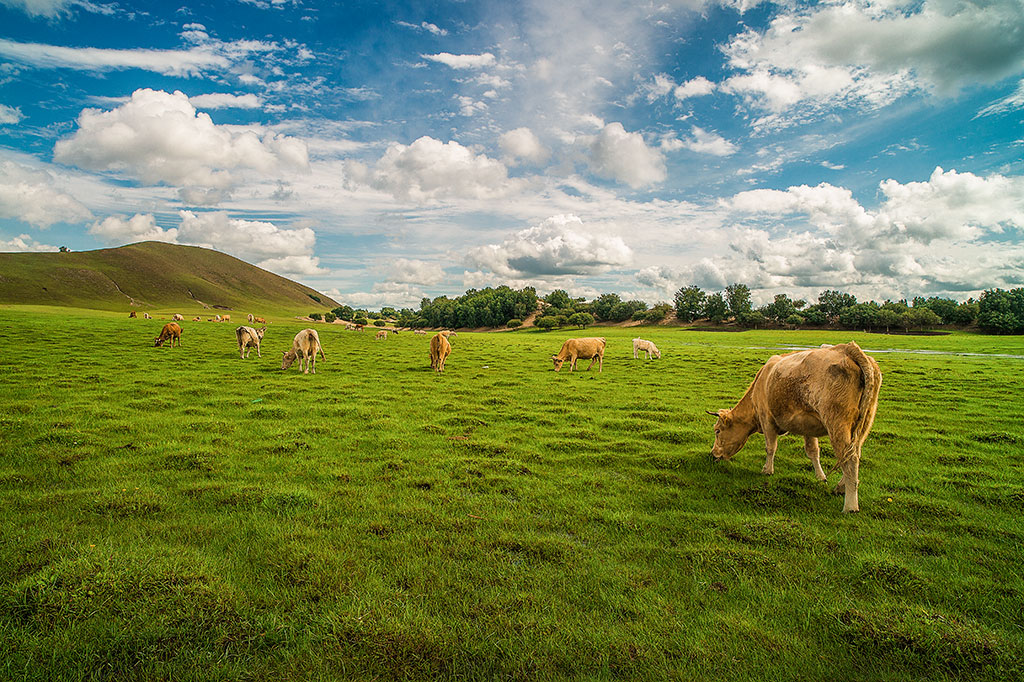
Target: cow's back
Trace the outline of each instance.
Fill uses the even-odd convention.
[[[782,431],[792,431],[800,433],[826,435],[824,423],[839,420],[852,423],[857,417],[863,382],[860,366],[848,355],[844,345],[808,350],[770,358],[755,379],[755,404],[759,412],[765,410]]]

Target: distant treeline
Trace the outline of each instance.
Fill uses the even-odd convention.
[[[568,326],[585,327],[598,321],[619,322],[629,320],[658,323],[673,310],[681,322],[704,320],[716,325],[730,323],[746,328],[767,328],[831,327],[865,330],[905,331],[946,326],[966,327],[975,326],[989,333],[1024,333],[1024,288],[987,290],[977,299],[961,303],[949,298],[935,297],[916,297],[909,301],[859,302],[853,294],[835,290],[822,291],[815,304],[778,293],[770,304],[754,308],[749,287],[736,283],[719,292],[707,292],[696,286],[681,287],[674,295],[674,304],[660,303],[651,307],[639,300],[623,301],[618,294],[604,294],[592,300],[572,297],[560,288],[541,298],[532,286],[517,290],[504,286],[479,290],[473,289],[452,300],[445,296],[421,299],[420,309],[384,307],[378,313],[343,305],[327,313],[313,313],[311,317],[332,321],[338,318],[360,324],[385,325],[385,319],[400,327],[517,327],[540,306],[535,325],[543,330]]]
[[[706,319],[717,325],[730,320],[743,327],[834,327],[869,330],[894,330],[929,329],[941,326],[969,327],[976,324],[981,330],[992,333],[1024,333],[1024,288],[1010,290],[994,289],[984,291],[978,300],[970,299],[962,303],[943,297],[915,297],[909,304],[906,300],[878,302],[873,301],[859,302],[853,294],[834,290],[823,291],[814,305],[803,299],[794,300],[785,294],[777,294],[772,302],[755,309],[751,302],[750,289],[744,284],[732,284],[722,292],[708,294],[696,286],[682,287],[675,294],[676,317],[684,322]]]

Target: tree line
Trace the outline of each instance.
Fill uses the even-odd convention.
[[[749,287],[735,282],[719,292],[707,292],[697,286],[685,286],[675,291],[674,304],[661,303],[651,306],[641,300],[623,300],[618,294],[608,293],[589,301],[584,297],[574,298],[560,288],[541,298],[532,286],[518,290],[505,286],[471,289],[457,298],[422,298],[419,309],[383,307],[378,313],[343,305],[329,312],[310,314],[315,319],[342,319],[358,324],[386,324],[385,319],[400,327],[458,328],[463,327],[519,327],[531,313],[539,312],[534,324],[542,330],[573,326],[584,328],[596,322],[622,322],[628,320],[657,323],[673,311],[680,322],[708,321],[713,324],[733,323],[744,328],[766,328],[837,327],[847,329],[889,331],[936,328],[940,326],[977,327],[984,332],[1017,334],[1024,333],[1024,288],[985,290],[979,298],[962,302],[940,297],[916,297],[909,301],[860,301],[852,294],[837,290],[824,290],[814,303],[777,293],[770,303],[754,308]]]

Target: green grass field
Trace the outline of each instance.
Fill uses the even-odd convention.
[[[326,355],[315,376],[280,370],[280,356],[303,323],[277,320],[266,333],[262,359],[239,360],[232,324],[184,323],[183,348],[153,348],[161,321],[73,310],[6,308],[0,316],[0,680],[393,679],[397,678],[834,680],[1019,679],[1024,673],[1024,420],[1024,359],[952,354],[957,352],[1024,355],[1024,338],[965,335],[922,337],[815,332],[709,333],[670,328],[459,334],[443,376],[429,369],[428,337],[405,333],[382,342],[337,326],[318,325]],[[815,345],[854,339],[866,349],[927,349],[945,354],[875,353],[884,376],[878,415],[861,464],[860,514],[842,515],[842,500],[814,479],[799,438],[782,438],[773,477],[762,476],[763,439],[756,434],[733,462],[711,465],[712,409],[734,405],[759,367],[781,345]],[[554,373],[549,358],[567,337],[607,336],[605,372]],[[633,360],[630,338],[639,334],[658,343],[663,360]],[[832,466],[832,452],[823,440],[823,466]]]

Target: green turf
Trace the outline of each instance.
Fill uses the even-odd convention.
[[[923,337],[814,332],[715,333],[656,328],[457,335],[443,376],[429,370],[428,337],[406,333],[375,343],[372,333],[318,325],[326,355],[315,376],[280,370],[280,358],[301,323],[278,321],[266,333],[262,359],[239,360],[232,325],[186,322],[180,349],[151,347],[161,323],[72,310],[0,309],[0,679],[542,679],[1019,679],[1024,673],[1022,556],[1024,497],[1024,360],[947,354],[875,353],[884,376],[877,420],[863,451],[859,515],[841,515],[842,500],[814,479],[799,438],[782,438],[773,477],[762,476],[763,439],[756,435],[731,463],[709,464],[713,420],[703,410],[733,405],[774,347],[855,340],[868,349],[894,348],[1024,355],[1024,337]],[[605,372],[553,373],[549,357],[569,335],[607,336]],[[630,339],[638,333],[658,343],[663,360],[632,360]],[[823,440],[823,466],[832,466],[832,451]]]

